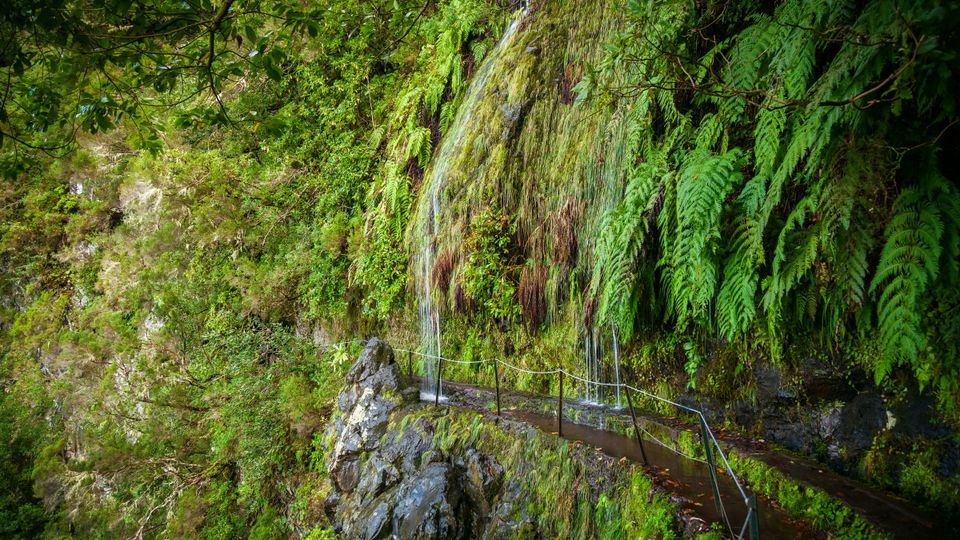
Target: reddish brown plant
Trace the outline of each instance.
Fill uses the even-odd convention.
[[[444,251],[437,256],[432,269],[432,278],[435,289],[442,294],[446,294],[449,289],[450,282],[455,262],[453,253],[449,251]]]
[[[522,311],[526,322],[531,333],[536,333],[546,319],[546,304],[545,289],[548,273],[546,268],[542,264],[532,266],[524,266],[521,272],[519,287],[519,297]]]

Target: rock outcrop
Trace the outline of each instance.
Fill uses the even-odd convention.
[[[346,378],[347,386],[338,398],[339,415],[333,422],[334,447],[327,465],[335,488],[327,502],[327,511],[341,537],[361,539],[392,538],[473,538],[484,526],[488,498],[498,485],[502,470],[498,464],[474,451],[458,458],[446,458],[440,453],[431,451],[434,427],[423,417],[388,434],[389,417],[398,409],[418,399],[419,391],[401,373],[391,348],[374,337]]]
[[[343,492],[352,492],[357,486],[360,478],[359,471],[361,456],[379,447],[381,438],[385,432],[390,413],[402,404],[416,399],[416,392],[404,380],[390,347],[375,337],[368,342],[364,351],[346,377],[346,386],[338,398],[339,415],[334,418],[335,444],[329,464],[329,472],[336,487]]]

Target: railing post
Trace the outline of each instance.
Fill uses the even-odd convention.
[[[641,453],[644,466],[648,465],[648,462],[644,447],[643,440],[640,434],[630,393],[630,389],[626,387],[626,395],[636,437]]]
[[[559,389],[558,412],[558,436],[562,436],[563,410],[563,373],[562,368],[559,372]]]
[[[408,361],[408,370],[410,379],[413,380],[414,377],[414,373],[412,363],[413,362],[412,358],[413,354],[411,349],[407,351]]]
[[[701,424],[701,436],[705,451],[707,461],[716,504],[718,511],[722,512],[722,507],[720,498],[720,494],[716,470],[716,466],[713,455],[712,446],[712,438],[710,437],[705,418],[701,414],[700,418]]]
[[[750,536],[751,540],[759,540],[760,537],[759,532],[759,524],[757,502],[756,494],[752,494],[749,498],[749,522]]]
[[[500,394],[499,371],[499,365],[497,359],[495,359],[494,362],[495,382],[496,386],[496,399],[497,415],[501,417],[501,399]]]
[[[437,380],[435,398],[435,405],[439,406],[439,400],[441,388],[442,361],[442,357],[438,357],[437,376]]]

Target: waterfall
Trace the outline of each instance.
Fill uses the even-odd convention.
[[[596,328],[588,328],[585,334],[584,343],[585,379],[591,383],[585,383],[586,389],[585,401],[592,404],[601,404],[603,388],[596,384],[592,384],[602,380],[603,371],[602,360],[602,340],[598,337]]]
[[[612,382],[617,385],[613,391],[616,408],[622,408],[620,383],[621,385],[619,358],[620,351],[616,328],[611,324],[610,350],[612,354],[611,365],[606,362],[603,345],[604,341],[601,331],[594,327],[586,330],[584,337],[584,378],[591,383],[585,383],[584,401],[593,404],[603,404],[610,393],[609,388],[595,383],[607,383]]]
[[[602,347],[601,349],[602,340],[598,338],[595,328],[591,334],[595,337],[592,341],[593,345],[593,367],[594,371],[593,376],[593,381],[602,382]],[[594,401],[599,404],[603,404],[603,387],[599,385],[595,385],[595,392]]]
[[[593,341],[591,332],[588,329],[584,337],[584,379],[592,382],[595,381],[593,365],[595,361],[595,356],[593,353]],[[585,383],[585,393],[584,400],[589,403],[595,402],[594,395],[596,388],[594,384]]]
[[[446,291],[433,291],[433,268],[436,262],[436,244],[443,214],[442,187],[455,158],[460,151],[469,129],[474,110],[490,89],[492,72],[521,22],[522,14],[513,19],[495,48],[484,61],[467,89],[449,132],[445,134],[425,181],[426,193],[419,204],[419,223],[423,224],[419,238],[420,246],[415,275],[419,277],[416,286],[420,330],[421,352],[434,357],[442,357],[439,306],[434,303],[434,294],[444,295]],[[421,393],[422,399],[433,399],[437,390],[436,375],[437,362],[435,358],[425,357],[426,368]],[[443,394],[441,385],[440,391],[441,399]]]

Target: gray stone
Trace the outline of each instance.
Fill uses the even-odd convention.
[[[389,531],[387,525],[390,523],[392,515],[391,505],[386,501],[381,500],[376,504],[361,512],[359,518],[356,522],[362,529],[362,538],[369,540],[389,537]]]
[[[339,414],[330,424],[335,443],[328,462],[334,489],[326,502],[325,508],[336,530],[345,538],[469,538],[483,526],[489,503],[499,488],[503,469],[496,461],[472,450],[459,457],[445,456],[433,447],[434,424],[426,417],[418,417],[408,425],[387,432],[391,414],[420,394],[401,373],[390,348],[378,339],[372,339],[346,377],[346,386],[337,399]]]
[[[840,414],[840,420],[835,431],[835,436],[838,444],[848,452],[848,457],[868,449],[871,445],[875,436],[886,426],[887,417],[883,402],[879,394],[875,392],[863,392],[844,406]]]
[[[394,485],[400,478],[399,472],[393,464],[387,462],[378,454],[374,454],[364,465],[361,471],[359,482],[356,487],[357,495],[362,502],[370,501],[380,495],[388,488]]]
[[[335,467],[331,467],[331,476],[336,487],[345,492],[351,492],[357,486],[359,475],[359,459],[355,457],[351,458],[344,457],[340,459]]]
[[[337,399],[340,414],[332,424],[336,442],[328,463],[328,469],[337,488],[345,492],[353,491],[359,483],[359,458],[362,453],[377,449],[385,432],[391,412],[409,400],[410,393],[390,347],[377,338],[372,338],[367,344],[363,352],[346,377],[346,386]]]
[[[425,418],[418,418],[414,423],[394,436],[388,437],[381,449],[383,459],[397,465],[402,473],[406,475],[412,474],[420,468],[424,456],[430,449],[432,445],[433,427]]]
[[[469,528],[465,527],[466,507],[462,504],[462,493],[459,488],[457,474],[448,463],[429,463],[417,475],[404,482],[399,494],[396,512],[401,517],[399,523],[399,537],[412,539],[431,538],[469,538]]]

